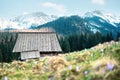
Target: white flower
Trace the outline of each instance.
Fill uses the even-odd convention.
[[[48,79],[48,80],[52,80],[53,78],[53,76],[49,76]]]
[[[34,61],[34,64],[37,64],[37,61]]]
[[[67,67],[69,68],[67,69],[70,69],[71,71],[72,67],[71,65]]]
[[[5,75],[4,80],[8,80],[8,77],[6,76]]]
[[[94,47],[92,47],[91,50],[94,50]]]
[[[105,50],[102,49],[99,51],[103,52]]]
[[[78,66],[76,66],[76,71],[79,71],[80,67]]]
[[[101,43],[99,43],[99,46],[101,46]]]
[[[86,51],[87,51],[87,49],[83,49]]]
[[[88,73],[88,71],[84,71],[84,74],[87,75]]]
[[[92,56],[93,56],[93,54],[89,55]]]

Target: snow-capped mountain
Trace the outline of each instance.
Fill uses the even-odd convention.
[[[15,17],[11,19],[0,18],[0,29],[34,29],[32,28],[37,29],[46,27],[50,27],[56,31],[57,33],[62,34],[68,35],[76,33],[80,34],[81,33],[96,33],[97,31],[102,33],[104,34],[112,32],[116,37],[118,31],[119,33],[120,31],[120,16],[117,16],[107,12],[103,11],[97,11],[99,10],[85,13],[85,15],[81,17],[81,16],[76,15],[60,17],[59,18],[55,16],[51,15],[47,15],[43,13],[39,12],[35,13],[22,15],[17,17]]]
[[[98,31],[104,33],[112,32],[115,36],[116,34],[116,32],[120,32],[120,16],[117,16],[107,12],[103,11],[100,11],[96,10],[98,11],[89,12],[84,15],[84,17],[83,17],[87,24],[87,25],[91,30],[91,31],[95,32]]]
[[[105,11],[101,11],[97,10],[96,11],[90,12],[85,13],[84,17],[86,18],[87,17],[95,17],[96,16],[101,18],[107,22],[113,25],[114,26],[119,27],[115,25],[119,23],[120,23],[120,16],[117,16],[112,14]],[[101,21],[102,21],[102,20],[101,19]]]
[[[90,12],[86,13],[83,17],[81,17],[77,15],[66,17],[61,17],[55,20],[39,26],[35,28],[41,28],[49,26],[54,29],[56,29],[54,30],[60,34],[67,35],[76,33],[80,34],[81,33],[92,33],[101,32],[103,34],[109,33],[113,33],[114,36],[116,36],[118,31],[119,33],[120,31],[120,17],[116,16],[106,12],[100,11],[92,11],[94,12]]]
[[[8,26],[10,22],[9,19],[0,17],[0,29],[3,29]]]
[[[42,25],[43,24],[54,20],[57,19],[57,16],[51,15],[47,15],[41,12],[35,12],[37,13],[25,14],[17,17],[11,18],[13,19],[8,19],[0,18],[0,29],[9,29],[7,28],[14,29],[29,29],[31,27],[35,27],[39,25]]]

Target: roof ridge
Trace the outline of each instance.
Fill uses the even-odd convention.
[[[19,32],[19,34],[41,34],[39,33],[43,34],[47,34],[50,33],[48,34],[53,33],[55,34],[55,32]]]

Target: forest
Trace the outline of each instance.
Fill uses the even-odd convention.
[[[67,53],[75,51],[79,51],[85,49],[90,48],[100,43],[108,42],[112,40],[118,41],[120,38],[120,33],[118,33],[116,38],[113,38],[112,33],[110,33],[103,35],[101,33],[97,32],[94,34],[75,34],[67,36],[63,36],[59,38],[59,42],[61,46],[63,53]],[[18,33],[4,32],[0,32],[0,62],[10,62],[14,60],[18,60],[18,57],[21,55],[14,53],[12,53],[12,51],[14,47],[17,37]]]

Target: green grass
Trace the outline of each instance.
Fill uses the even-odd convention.
[[[0,79],[3,80],[6,75],[9,80],[48,80],[48,78],[52,80],[120,80],[120,42],[109,42],[111,43],[106,43],[100,44],[90,49],[86,49],[81,51],[74,52],[63,54],[61,54],[57,56],[51,57],[47,56],[43,58],[37,59],[32,59],[25,61],[14,61],[10,63],[0,63]]]

